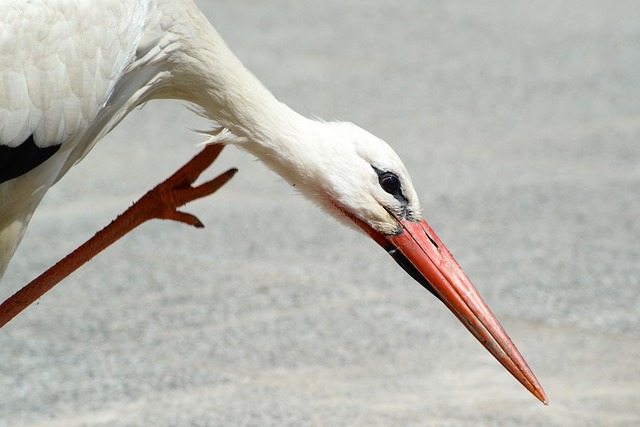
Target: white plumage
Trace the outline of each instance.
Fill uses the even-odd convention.
[[[3,90],[0,94],[0,106],[3,116],[3,125],[0,131],[0,141],[14,148],[33,134],[37,146],[45,146],[71,140],[89,127],[112,94],[115,86],[134,56],[144,23],[144,12],[138,8],[129,11],[131,2],[98,3],[83,1],[57,1],[36,2],[14,1],[4,4],[1,31],[0,59],[2,66]]]
[[[403,163],[386,143],[350,123],[329,123],[305,119],[280,102],[241,64],[191,0],[0,0],[0,223],[0,278],[23,235],[32,214],[49,187],[55,183],[133,108],[152,99],[182,99],[212,121],[212,140],[237,146],[252,153],[325,210],[368,234],[420,283],[441,299],[479,340],[522,383],[542,401],[547,399],[533,374],[449,252],[421,216],[419,202]]]

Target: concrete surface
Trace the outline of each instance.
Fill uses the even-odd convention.
[[[402,1],[233,1],[199,2],[236,53],[280,98],[305,115],[353,121],[390,142],[407,162],[430,222],[461,263],[532,366],[552,401],[548,408],[538,403],[487,354],[440,303],[417,285],[376,245],[323,215],[252,158],[234,148],[226,149],[214,170],[238,166],[241,173],[219,194],[188,207],[208,225],[204,231],[162,222],[148,224],[101,255],[0,331],[0,426],[582,426],[640,426],[640,85],[640,2],[591,0],[458,2]],[[187,130],[206,126],[178,103],[156,102],[131,115],[46,197],[2,285],[0,296],[6,297],[85,239],[194,154],[200,138]]]

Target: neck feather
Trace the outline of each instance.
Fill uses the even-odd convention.
[[[201,114],[227,129],[239,138],[256,143],[266,143],[279,139],[281,131],[296,126],[303,118],[275,98],[230,50],[220,36],[196,6],[192,3],[191,7],[178,9],[169,15],[171,19],[170,32],[174,38],[170,52],[165,58],[169,65],[171,78],[157,90],[154,97],[182,99],[198,106]],[[168,2],[161,7],[175,8]]]
[[[217,139],[221,142],[234,144],[254,155],[289,182],[304,187],[308,177],[309,164],[314,162],[311,153],[317,141],[315,137],[319,123],[301,116],[276,99],[240,61],[230,50],[220,36],[192,1],[156,0],[160,13],[160,21],[153,26],[159,29],[161,49],[165,54],[156,60],[167,73],[154,88],[150,97],[180,99],[196,105],[200,114],[214,121],[218,130],[227,129],[231,135],[224,133]],[[151,32],[147,37],[158,42]]]

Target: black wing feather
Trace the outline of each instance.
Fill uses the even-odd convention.
[[[32,135],[19,146],[11,147],[0,144],[0,183],[10,180],[25,174],[43,163],[57,152],[61,145],[57,145],[46,147],[38,147],[35,143]]]

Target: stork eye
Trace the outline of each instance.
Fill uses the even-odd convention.
[[[400,181],[398,177],[394,174],[390,172],[385,172],[379,176],[379,183],[384,190],[388,193],[394,195],[397,193],[400,188]]]

